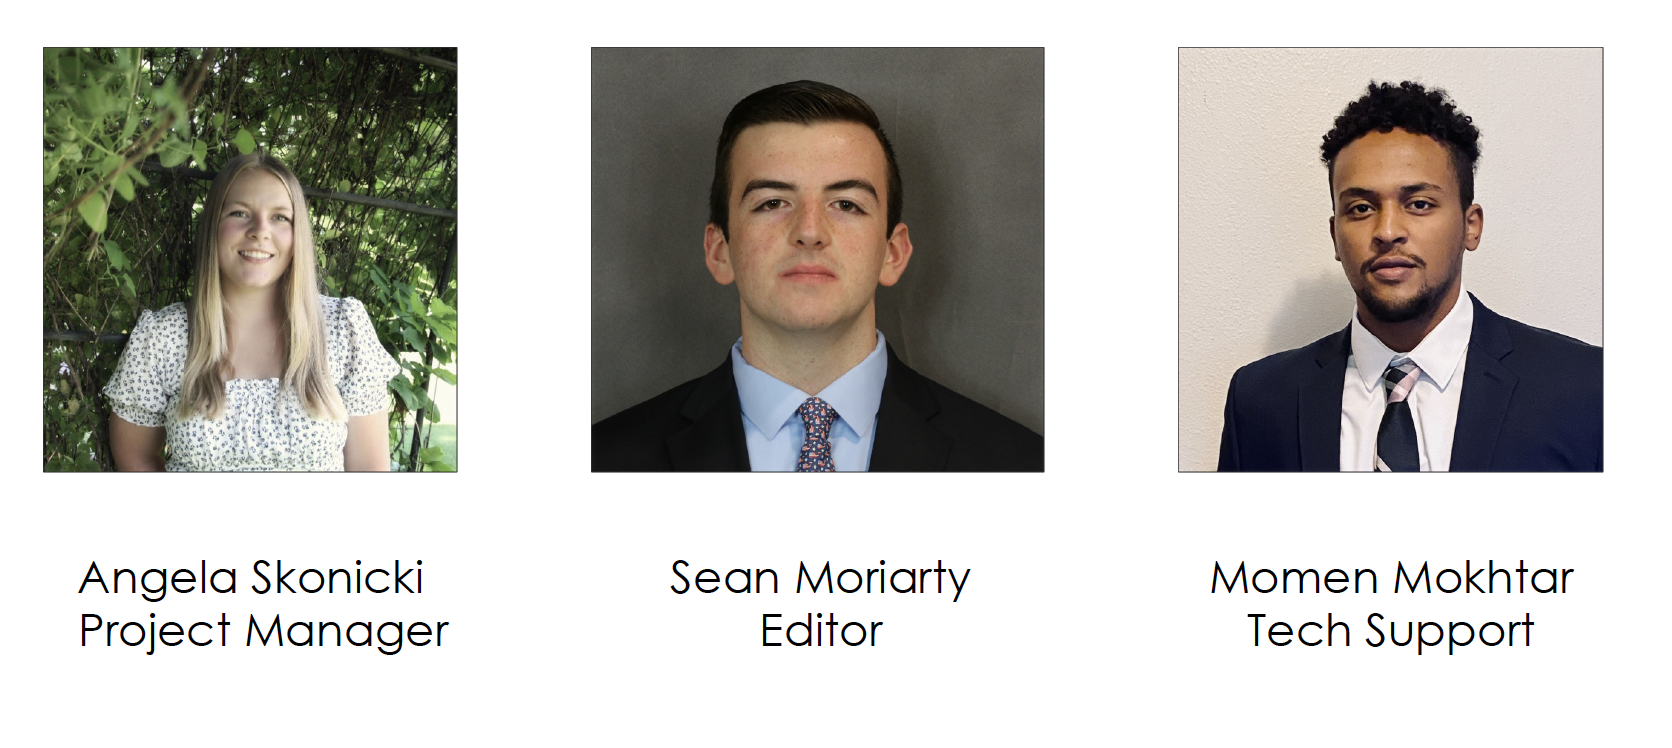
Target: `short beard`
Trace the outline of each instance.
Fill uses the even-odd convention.
[[[1374,295],[1371,285],[1367,284],[1358,290],[1357,295],[1367,311],[1378,321],[1389,324],[1408,322],[1432,313],[1436,308],[1445,289],[1444,287],[1425,286],[1415,296],[1399,301],[1389,301]]]

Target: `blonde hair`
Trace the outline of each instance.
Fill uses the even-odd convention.
[[[294,391],[304,412],[313,419],[342,422],[347,420],[346,408],[329,375],[323,318],[319,298],[317,259],[305,197],[299,180],[283,163],[268,154],[257,152],[232,158],[215,177],[204,205],[197,230],[194,294],[189,303],[189,343],[177,413],[184,420],[200,414],[211,420],[223,416],[226,401],[225,386],[232,369],[218,259],[217,237],[226,195],[236,178],[245,171],[261,170],[278,177],[288,191],[293,208],[293,241],[290,266],[279,281],[284,313],[281,332],[287,343],[280,389]]]

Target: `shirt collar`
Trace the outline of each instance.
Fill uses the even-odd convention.
[[[1421,371],[1423,376],[1433,381],[1441,391],[1445,391],[1464,357],[1471,337],[1474,309],[1472,300],[1464,288],[1460,288],[1458,301],[1439,324],[1408,355]],[[1388,365],[1397,354],[1361,325],[1356,308],[1351,323],[1351,341],[1354,363],[1367,391],[1378,385]]]
[[[877,330],[875,347],[867,357],[816,395],[836,410],[838,423],[845,423],[861,438],[867,437],[875,423],[887,370],[886,346],[883,334]],[[731,362],[743,413],[769,441],[776,437],[810,395],[749,364],[742,356],[740,337],[731,350]]]

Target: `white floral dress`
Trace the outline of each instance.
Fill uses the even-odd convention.
[[[113,376],[104,390],[117,416],[137,425],[166,428],[168,471],[343,471],[347,424],[308,418],[292,388],[281,391],[278,379],[226,381],[226,410],[219,419],[209,420],[199,415],[182,421],[177,412],[188,345],[188,312],[181,302],[156,312],[144,311],[134,328]],[[364,305],[354,298],[320,297],[326,336],[329,374],[351,416],[372,414],[389,407],[388,383],[401,369],[379,342]]]

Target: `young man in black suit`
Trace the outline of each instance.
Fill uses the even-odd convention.
[[[913,254],[908,228],[900,219],[903,194],[893,150],[873,110],[860,97],[826,84],[800,80],[757,91],[736,104],[722,128],[710,198],[710,221],[705,231],[704,259],[716,282],[738,286],[743,336],[716,370],[593,425],[594,471],[704,470],[1043,471],[1043,439],[1038,434],[914,372],[900,361],[875,327],[875,288],[897,283]]]
[[[1329,224],[1335,255],[1358,299],[1355,317],[1346,329],[1299,349],[1273,355],[1237,370],[1228,389],[1219,470],[1536,471],[1598,471],[1602,469],[1602,349],[1497,315],[1463,289],[1462,256],[1480,245],[1485,212],[1473,199],[1479,132],[1442,91],[1407,82],[1373,85],[1337,119],[1321,150],[1329,170],[1333,211]]]

